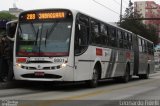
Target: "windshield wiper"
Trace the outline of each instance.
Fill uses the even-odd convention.
[[[39,32],[39,28],[36,32],[36,30],[32,22],[30,24],[32,28],[33,32],[36,37],[35,42],[34,40],[34,45],[37,45],[37,43]]]
[[[51,31],[50,29],[49,33],[47,28],[45,39],[45,48],[46,46],[46,42],[48,38],[48,36],[50,36],[52,32],[53,32],[57,25],[58,25],[59,21],[56,21],[55,24],[54,23],[51,27]]]
[[[36,36],[35,45],[37,45],[37,43],[39,32],[39,28],[36,33]]]
[[[19,30],[21,31],[18,31],[19,36],[22,40],[22,29],[20,24],[19,26]]]
[[[40,34],[40,38],[39,47],[39,54],[40,52],[40,48],[41,44],[42,36],[43,24],[42,25]]]
[[[48,36],[48,30],[47,28],[45,39],[45,46],[46,48],[46,43]]]

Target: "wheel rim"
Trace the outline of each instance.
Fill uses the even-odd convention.
[[[129,75],[127,71],[126,77],[126,81],[130,80],[129,79]]]
[[[97,85],[98,80],[98,76],[97,71],[98,70],[94,69],[93,77],[92,80],[94,85]]]
[[[147,69],[146,77],[148,80],[149,76],[149,66]]]

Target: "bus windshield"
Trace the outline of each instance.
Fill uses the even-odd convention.
[[[19,25],[17,34],[16,55],[19,56],[27,56],[31,57],[42,56],[50,56],[48,57],[57,56],[68,56],[69,54],[69,49],[71,33],[72,25],[72,21],[70,20],[54,20],[50,21],[44,21],[20,22]]]

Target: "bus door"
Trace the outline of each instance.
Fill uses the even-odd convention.
[[[87,79],[89,75],[89,71],[86,70],[90,70],[90,61],[89,63],[90,58],[90,54],[88,49],[89,33],[89,21],[88,17],[81,14],[78,14],[77,16],[75,28],[75,40],[74,47],[75,51],[74,49],[75,57],[75,79],[78,80],[83,80]]]

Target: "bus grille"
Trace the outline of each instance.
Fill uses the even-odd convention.
[[[21,66],[22,69],[33,70],[51,70],[60,69],[62,67],[59,65],[57,66],[46,67],[42,67],[42,69],[39,69],[35,67],[23,66]]]
[[[25,74],[23,75],[22,76],[22,77],[27,78],[48,78],[53,79],[51,78],[57,79],[62,78],[62,76],[51,74],[44,74],[44,76],[35,76],[35,74]]]

